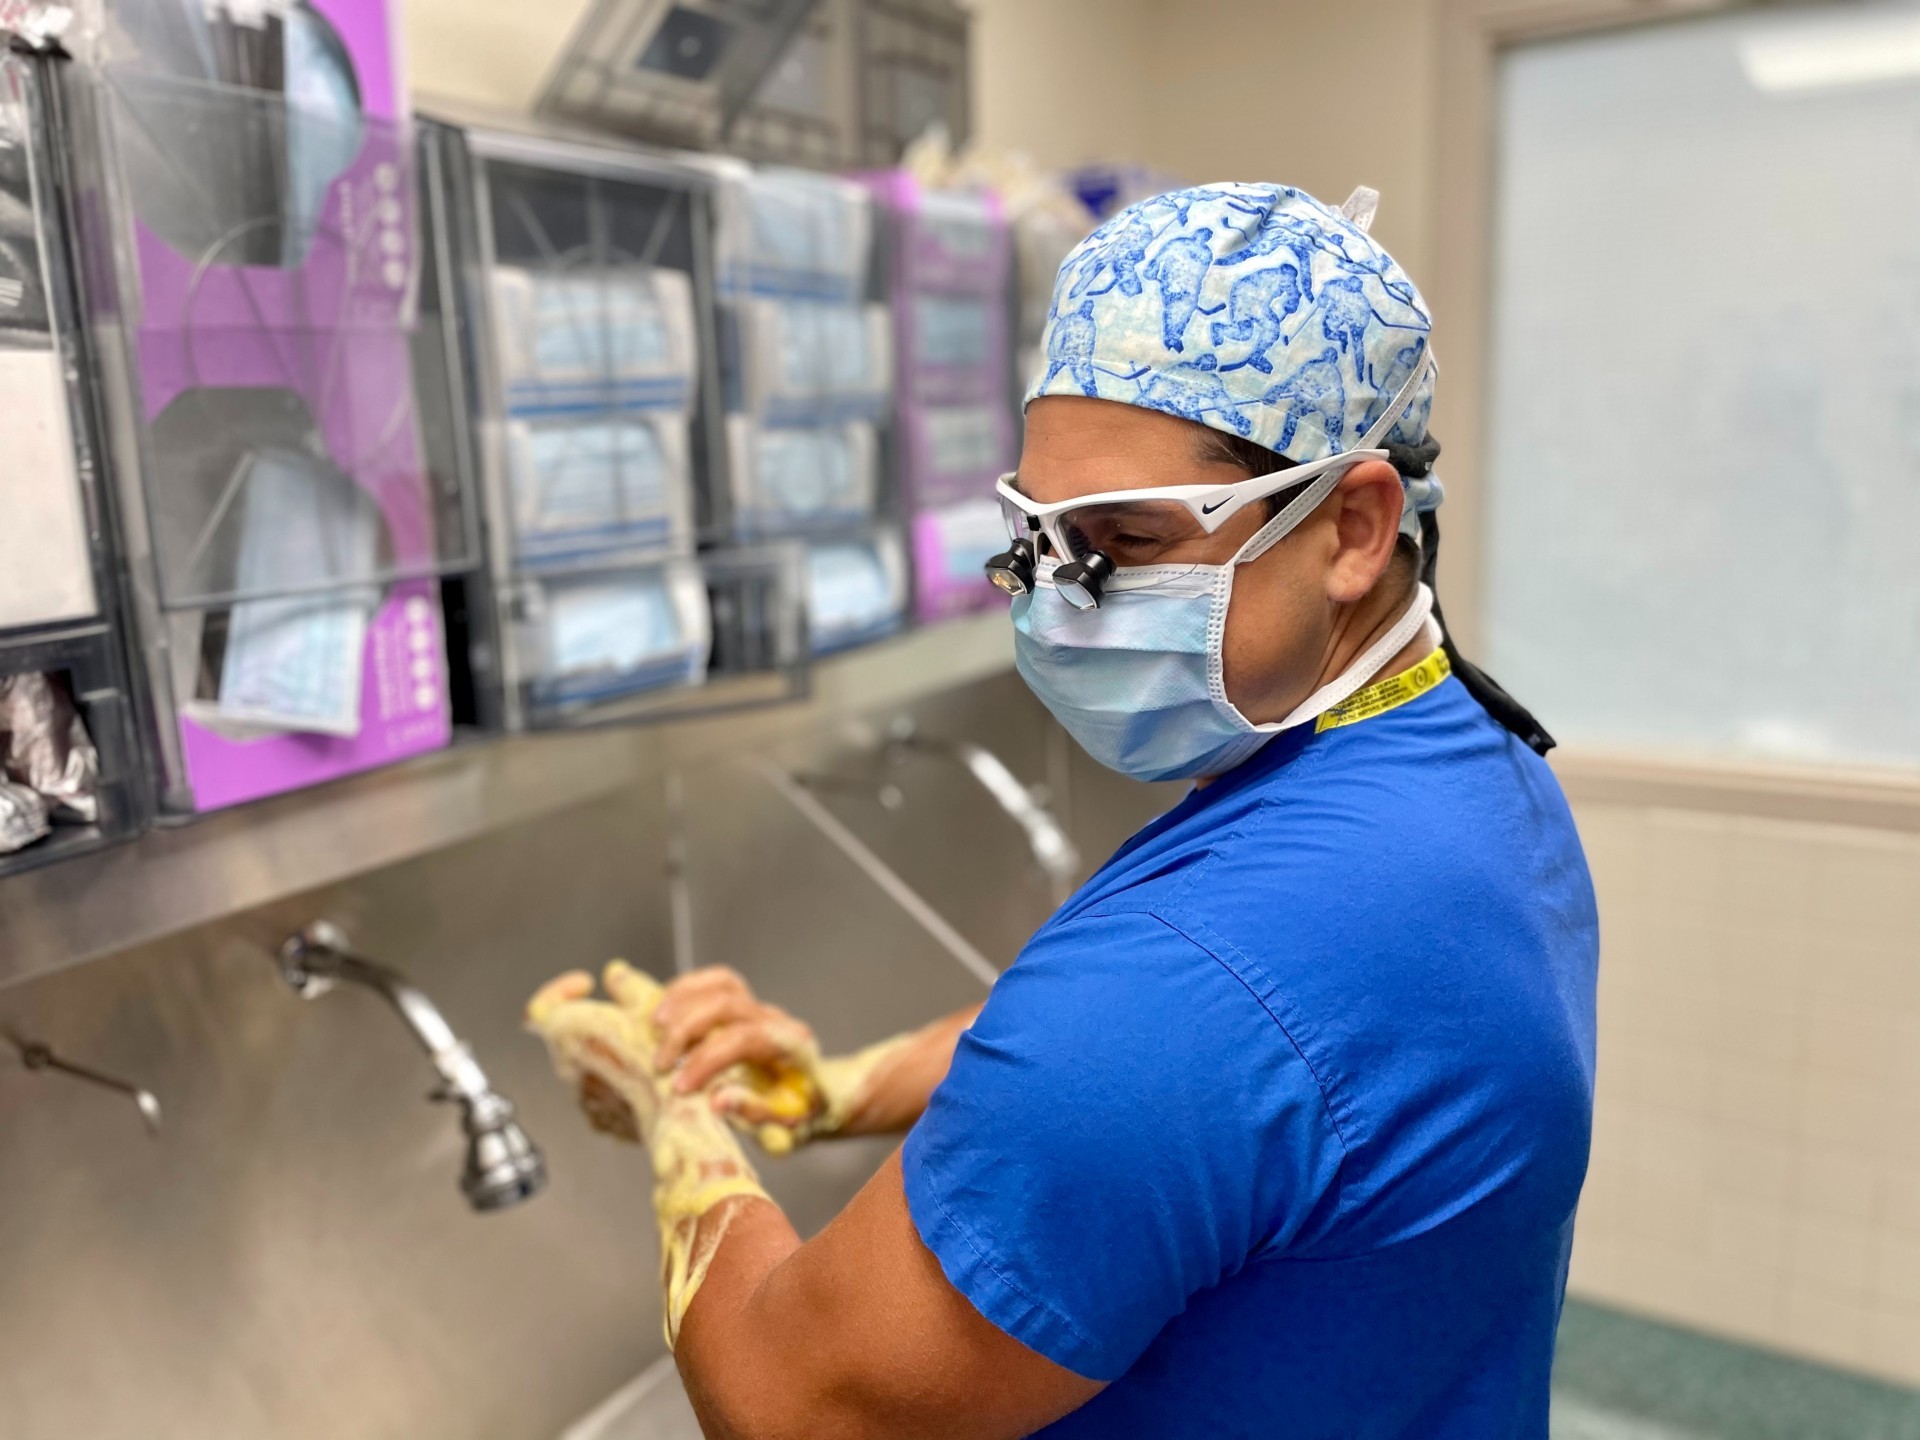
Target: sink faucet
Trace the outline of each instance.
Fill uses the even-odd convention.
[[[886,747],[889,759],[910,753],[945,758],[961,765],[1022,830],[1034,860],[1049,880],[1055,903],[1063,902],[1072,892],[1081,862],[1078,849],[1039,792],[1023,783],[997,754],[974,742],[922,736],[910,716],[899,716],[890,727]]]
[[[282,978],[304,999],[319,998],[341,981],[363,985],[380,993],[398,1012],[427,1053],[442,1080],[432,1099],[459,1104],[467,1147],[459,1186],[471,1206],[481,1212],[505,1209],[531,1197],[544,1185],[546,1174],[543,1157],[514,1118],[514,1106],[494,1089],[467,1044],[458,1038],[433,1002],[395,969],[352,953],[347,936],[335,925],[320,920],[291,935],[281,946],[277,957]]]

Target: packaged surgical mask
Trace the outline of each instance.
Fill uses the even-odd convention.
[[[1005,406],[990,404],[922,407],[918,411],[927,449],[923,459],[926,469],[938,476],[961,476],[970,479],[1004,472],[1012,458],[1010,428]]]
[[[637,267],[577,271],[535,271],[497,266],[491,274],[499,361],[509,410],[517,415],[560,414],[617,406],[684,411],[692,402],[696,358],[691,278],[678,270]]]
[[[899,538],[884,530],[867,540],[815,544],[808,551],[808,598],[810,631],[816,655],[877,638],[896,629],[904,618],[906,566]]]
[[[544,658],[532,688],[537,703],[559,705],[590,703],[674,684],[697,683],[704,675],[711,644],[711,625],[704,584],[696,565],[679,563],[649,569],[549,583],[530,592],[528,607],[534,653]]]
[[[735,405],[773,423],[817,423],[830,419],[876,418],[888,405],[892,381],[892,351],[888,311],[885,307],[756,298],[731,306],[735,364],[740,392]]]
[[[1007,220],[998,197],[990,192],[928,189],[906,168],[864,176],[893,221],[890,242],[896,284],[901,292],[939,293],[1005,296],[1011,251]]]
[[[286,181],[282,203],[285,231],[281,264],[296,267],[306,258],[334,181],[351,165],[360,149],[364,129],[353,67],[331,25],[306,6],[291,6],[284,12]]]
[[[864,422],[814,426],[768,426],[742,414],[728,417],[731,469],[741,530],[753,534],[769,534],[872,515],[876,501],[877,477],[877,440],[875,426]]]
[[[873,230],[872,207],[863,186],[812,172],[777,169],[755,171],[722,162],[722,172],[727,178],[720,189],[716,252],[719,287],[725,295],[761,294],[811,297],[845,302],[855,300],[864,290],[871,252]]]
[[[215,703],[193,702],[189,712],[213,725],[352,736],[359,732],[361,679],[368,622],[379,601],[379,586],[363,582],[377,570],[382,528],[378,510],[358,486],[317,457],[297,451],[270,449],[246,455],[237,504],[242,505],[235,587],[240,594],[267,592],[271,598],[238,601],[229,611]]]
[[[920,294],[911,298],[912,331],[914,348],[910,361],[915,367],[948,371],[975,371],[987,367],[992,356],[995,328],[989,307],[1000,302],[981,297]]]
[[[636,414],[578,420],[511,421],[506,428],[507,468],[513,495],[516,552],[522,565],[553,565],[616,553],[692,548],[692,522],[686,422],[679,417]]]
[[[928,248],[950,265],[978,267],[992,262],[1003,248],[1004,227],[994,201],[982,194],[960,191],[920,191],[916,221]]]

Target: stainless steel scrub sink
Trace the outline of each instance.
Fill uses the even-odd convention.
[[[701,1430],[670,1355],[659,1359],[587,1416],[568,1428],[558,1440],[702,1440]]]

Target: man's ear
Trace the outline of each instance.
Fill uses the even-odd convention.
[[[1326,579],[1328,599],[1341,604],[1357,603],[1373,589],[1391,561],[1402,515],[1404,490],[1399,472],[1385,460],[1369,459],[1356,464],[1346,473],[1328,501],[1337,541]]]

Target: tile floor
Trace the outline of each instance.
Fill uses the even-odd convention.
[[[1563,1320],[1555,1372],[1551,1440],[1920,1440],[1920,1392],[1571,1300]]]

